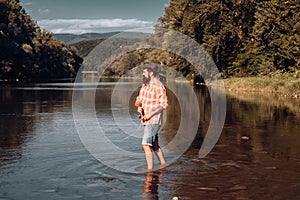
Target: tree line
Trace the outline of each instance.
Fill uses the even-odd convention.
[[[175,30],[183,33],[193,38],[205,48],[205,49],[212,57],[223,77],[234,76],[245,76],[268,75],[275,72],[280,72],[299,73],[300,67],[300,7],[299,0],[170,0],[169,4],[165,9],[164,15],[160,17],[158,27]],[[187,63],[183,68],[189,67]]]
[[[190,37],[202,45],[212,58],[224,78],[232,76],[247,76],[268,75],[279,72],[285,72],[295,74],[300,74],[300,5],[298,0],[171,0],[165,8],[164,13],[158,20],[156,30],[160,28],[177,31]],[[0,0],[0,80],[45,81],[54,79],[75,77],[78,70],[83,61],[83,57],[87,56],[92,49],[99,44],[102,40],[82,42],[68,46],[56,39],[52,33],[46,30],[41,30],[21,6],[18,0]],[[110,76],[119,76],[125,73],[133,67],[141,64],[146,60],[167,65],[177,70],[189,79],[200,79],[199,74],[189,62],[182,58],[169,52],[156,49],[141,49],[129,53],[122,57],[115,60],[105,75]],[[151,42],[155,42],[158,34],[148,36]],[[178,44],[178,48],[185,48],[183,44]],[[128,38],[129,43],[133,40]],[[175,43],[178,41],[170,41]]]
[[[223,78],[234,76],[238,77],[255,76],[269,76],[273,74],[284,73],[289,73],[297,77],[300,76],[300,5],[298,0],[188,0],[170,0],[169,4],[165,8],[163,16],[160,17],[155,28],[159,31],[162,28],[168,30],[174,30],[184,34],[190,37],[199,43],[209,53]],[[201,79],[200,74],[191,64],[181,57],[168,52],[156,49],[147,49],[131,52],[121,58],[112,64],[111,68],[117,70],[111,70],[111,75],[123,74],[135,65],[139,65],[145,60],[162,63],[175,69],[189,79],[200,81]],[[163,37],[167,38],[168,33],[161,35],[155,31],[155,34],[149,36],[152,43],[156,41],[155,37]],[[188,48],[176,41],[166,41],[171,42],[174,47],[178,43],[177,47],[184,51]]]
[[[53,33],[46,30],[41,30],[22,7],[18,0],[0,0],[0,80],[13,82],[16,81],[28,82],[45,81],[50,81],[54,79],[70,78],[75,77],[78,70],[82,62],[82,58],[77,54],[76,49],[66,45],[55,38]]]

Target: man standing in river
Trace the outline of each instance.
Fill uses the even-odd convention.
[[[158,132],[162,125],[163,111],[167,108],[168,104],[166,90],[164,86],[157,77],[157,66],[152,63],[149,64],[145,64],[143,70],[143,84],[140,90],[137,98],[135,104],[138,108],[138,112],[140,113],[141,117],[141,122],[144,128],[144,133],[142,141],[142,145],[145,155],[148,169],[153,169],[153,152],[155,152],[162,166],[166,163],[163,153],[158,143]]]

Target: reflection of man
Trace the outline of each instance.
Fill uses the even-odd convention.
[[[143,195],[143,199],[147,200],[151,199],[152,200],[158,199],[159,195],[158,194],[158,187],[161,182],[161,180],[162,172],[158,171],[154,171],[156,172],[148,172],[146,175],[146,179],[143,186],[143,190],[144,194]]]
[[[141,88],[138,96],[136,100],[135,104],[138,108],[138,111],[141,115],[141,122],[144,127],[144,133],[142,141],[142,146],[144,150],[148,169],[153,169],[153,151],[155,152],[161,164],[164,165],[166,162],[162,151],[158,144],[158,132],[162,124],[163,110],[167,108],[168,104],[165,87],[158,79],[156,76],[157,74],[157,66],[154,64],[145,64],[143,71],[143,84]]]

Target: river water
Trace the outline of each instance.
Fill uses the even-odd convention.
[[[82,142],[75,125],[72,110],[73,89],[72,84],[61,84],[57,83],[26,86],[2,86],[0,93],[1,102],[0,109],[0,199],[171,199],[175,196],[182,199],[300,199],[300,100],[271,96],[266,96],[254,94],[227,94],[227,109],[224,127],[217,143],[209,154],[204,158],[199,158],[198,154],[210,121],[210,99],[209,92],[204,88],[194,88],[199,103],[200,120],[195,137],[188,148],[180,157],[165,168],[157,171],[145,173],[129,173],[118,170],[104,164],[93,156]],[[99,83],[95,96],[95,109],[96,115],[107,135],[111,139],[123,137],[122,142],[116,144],[134,152],[142,152],[139,138],[132,139],[124,138],[118,126],[113,122],[112,111],[119,108],[112,108],[111,96],[115,83]],[[181,120],[178,106],[184,106],[189,112],[198,111],[188,103],[179,105],[177,96],[169,91],[168,96],[170,105],[166,113],[166,119],[160,137],[160,142],[162,147],[172,140]],[[130,117],[137,125],[139,121],[133,103],[137,88],[133,88],[132,97],[128,104]],[[178,88],[185,87],[183,83],[176,83]],[[88,88],[82,88],[82,94],[88,92]],[[120,104],[123,98],[121,94],[118,100]],[[134,128],[126,127],[134,133]],[[190,102],[187,95],[185,101]]]

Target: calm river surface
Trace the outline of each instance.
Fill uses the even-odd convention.
[[[171,199],[176,196],[183,199],[300,199],[300,104],[298,100],[273,96],[263,97],[252,94],[227,95],[227,111],[225,124],[218,142],[211,152],[203,159],[198,158],[198,154],[210,120],[210,104],[209,93],[203,88],[195,89],[200,105],[200,122],[196,137],[186,152],[175,162],[163,169],[155,172],[134,174],[118,171],[103,164],[92,156],[82,143],[75,127],[72,111],[72,101],[73,89],[71,84],[41,84],[26,87],[10,86],[1,86],[0,97],[0,199],[121,199]],[[121,132],[113,122],[111,115],[112,110],[110,97],[114,87],[114,83],[99,83],[95,97],[95,107],[97,119],[105,121],[101,125],[109,138],[117,138]],[[166,114],[167,118],[160,136],[161,145],[167,144],[174,135],[180,121],[177,98],[169,91],[169,107]],[[121,145],[131,151],[142,152],[139,140],[123,139]],[[130,114],[133,120],[139,123],[133,104],[134,94],[129,104]],[[192,113],[195,109],[186,104],[179,106],[184,106]],[[178,88],[185,87],[183,83],[176,83]],[[88,88],[82,88],[82,94],[88,92]],[[190,97],[185,96],[187,103]],[[120,96],[120,103],[124,99]]]

